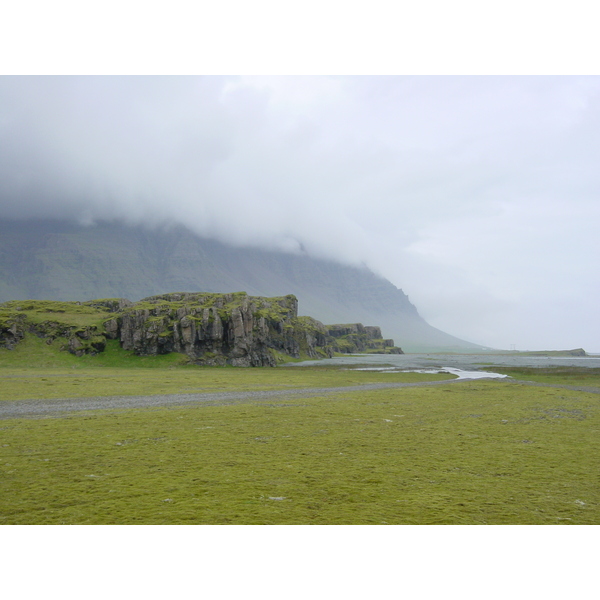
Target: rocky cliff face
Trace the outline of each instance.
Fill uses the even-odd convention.
[[[313,358],[332,355],[332,349],[328,346],[325,327],[315,319],[297,317],[297,299],[292,295],[276,298],[251,297],[244,293],[218,294],[168,294],[147,298],[129,307],[105,323],[106,335],[120,340],[123,348],[141,355],[151,355],[175,352],[186,354],[195,362],[218,365],[229,364],[236,366],[276,366],[278,353],[299,358],[301,353]]]
[[[199,365],[274,366],[285,356],[314,358],[330,357],[336,352],[358,352],[367,351],[402,353],[401,349],[393,347],[393,341],[382,339],[380,328],[358,324],[326,326],[311,317],[298,316],[298,301],[294,295],[272,298],[255,297],[240,292],[229,294],[199,293],[176,293],[153,296],[136,303],[121,299],[97,300],[87,302],[13,301],[0,306],[0,346],[12,349],[27,333],[46,338],[49,344],[58,339],[63,341],[63,349],[79,356],[104,351],[107,339],[118,340],[123,348],[139,355],[155,355],[176,352],[184,354]],[[74,320],[87,324],[74,325],[69,322]]]

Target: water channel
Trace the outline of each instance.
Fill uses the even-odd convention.
[[[446,372],[454,374],[463,379],[494,378],[503,378],[505,375],[494,372],[493,366],[512,367],[532,367],[545,368],[555,366],[560,366],[600,368],[600,355],[594,355],[586,357],[531,356],[515,354],[404,354],[400,355],[364,354],[355,354],[328,359],[305,361],[293,365],[297,367],[323,365],[349,366],[347,367],[386,372],[411,371],[436,373],[441,372]]]

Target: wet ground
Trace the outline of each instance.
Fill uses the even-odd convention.
[[[443,370],[460,376],[462,372],[473,372],[472,378],[478,378],[484,376],[481,372],[488,372],[487,376],[493,375],[493,366],[514,367],[537,367],[544,368],[558,366],[600,368],[600,356],[596,355],[588,357],[551,357],[531,356],[515,354],[411,354],[394,355],[355,354],[346,356],[314,361],[307,361],[293,364],[298,367],[314,365],[347,365],[352,368],[360,365],[365,368],[371,368],[379,370]]]

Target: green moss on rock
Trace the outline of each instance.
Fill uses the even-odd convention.
[[[298,317],[298,301],[294,295],[267,298],[250,296],[244,292],[222,294],[212,293],[186,293],[182,292],[149,297],[135,303],[119,298],[98,299],[85,302],[13,301],[0,305],[0,346],[13,349],[27,334],[43,338],[51,344],[56,340],[64,340],[60,348],[78,356],[103,352],[108,340],[119,340],[121,347],[140,356],[149,356],[176,352],[187,355],[196,364],[247,366],[273,366],[292,359],[330,357],[339,352],[346,353],[360,351],[391,351],[392,340],[382,340],[380,329],[359,324],[326,326],[311,317]]]

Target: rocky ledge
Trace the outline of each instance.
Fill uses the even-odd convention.
[[[149,297],[135,303],[122,299],[95,300],[87,302],[13,301],[0,305],[0,347],[14,348],[27,333],[46,338],[50,344],[57,339],[63,340],[62,349],[77,355],[94,354],[104,351],[107,339],[119,340],[122,347],[139,355],[155,355],[176,352],[187,355],[196,365],[273,366],[289,357],[300,358],[332,357],[336,352],[350,353],[356,352],[403,353],[388,339],[383,339],[379,327],[354,324],[327,326],[309,316],[298,317],[298,301],[294,295],[273,298],[255,297],[240,292],[228,294],[204,293],[175,293]],[[70,324],[70,319],[89,322],[86,326]],[[92,323],[94,314],[98,316],[97,323]]]

